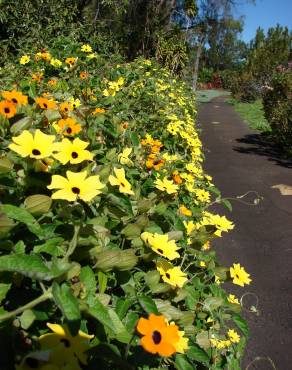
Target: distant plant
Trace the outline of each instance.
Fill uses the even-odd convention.
[[[269,85],[264,86],[263,100],[265,115],[270,124],[276,141],[277,141],[283,145],[292,153],[292,63],[290,62],[285,66],[281,65],[277,66],[275,72],[274,72]]]

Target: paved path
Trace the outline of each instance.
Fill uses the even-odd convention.
[[[245,124],[231,106],[224,102],[224,98],[217,98],[211,102],[201,105],[199,111],[199,124],[202,129],[202,138],[206,155],[205,169],[213,178],[215,183],[220,189],[224,197],[235,197],[250,191],[257,191],[263,198],[258,206],[250,206],[237,202],[233,202],[233,213],[226,215],[235,222],[236,228],[221,239],[217,239],[216,246],[220,261],[224,266],[229,266],[234,262],[240,262],[251,275],[253,281],[252,285],[241,288],[233,285],[229,287],[240,296],[247,291],[257,294],[259,301],[259,316],[246,311],[245,316],[249,323],[251,334],[242,366],[242,370],[257,357],[270,357],[277,369],[286,370],[292,370],[292,195],[282,195],[281,192],[292,192],[285,185],[292,186],[292,164],[281,158],[277,149],[265,142],[259,133],[249,130]],[[253,363],[248,369],[257,369],[268,370],[273,368],[267,360]],[[255,298],[249,295],[249,304],[255,303]],[[247,200],[252,201],[254,197],[250,195]],[[222,206],[217,209],[223,211]]]

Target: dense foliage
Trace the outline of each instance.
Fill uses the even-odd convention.
[[[240,286],[251,283],[250,275],[237,263],[229,268],[219,267],[211,241],[234,227],[231,221],[210,211],[211,203],[222,201],[229,207],[202,168],[203,154],[195,123],[196,114],[193,95],[186,85],[171,78],[168,72],[149,60],[139,59],[131,63],[118,63],[112,58],[103,59],[89,45],[69,44],[59,50],[45,50],[21,56],[18,65],[3,70],[0,107],[1,151],[0,165],[1,193],[0,233],[0,333],[1,339],[0,368],[13,369],[15,361],[18,369],[96,369],[97,364],[100,369],[216,369],[225,368],[240,369],[240,358],[248,333],[247,325],[240,316],[240,301],[233,295],[227,295],[220,284],[227,279]]]
[[[278,66],[273,74],[270,84],[265,87],[263,98],[264,109],[266,118],[269,122],[276,141],[285,146],[291,153],[292,147],[292,66],[291,63],[287,66]]]

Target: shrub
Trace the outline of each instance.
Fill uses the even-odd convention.
[[[230,89],[234,98],[239,100],[243,102],[253,102],[258,99],[261,95],[261,86],[253,76],[251,73],[247,72],[241,72],[232,79]]]
[[[212,201],[221,202],[220,194],[203,170],[201,144],[195,126],[196,111],[192,92],[187,86],[172,79],[168,72],[149,60],[139,59],[131,63],[115,63],[116,58],[102,58],[88,46],[67,45],[66,52],[60,50],[44,51],[22,56],[10,80],[7,70],[0,108],[2,144],[0,162],[1,192],[0,225],[0,309],[1,341],[0,368],[12,367],[15,359],[18,369],[97,369],[122,369],[193,368],[197,366],[207,369],[238,368],[248,329],[244,320],[239,316],[240,304],[235,295],[228,296],[220,284],[228,278],[241,287],[250,283],[249,275],[238,263],[227,269],[219,266],[210,242],[234,227],[225,217],[211,213],[208,209]]]
[[[263,97],[263,104],[266,118],[270,124],[273,133],[276,140],[277,141],[282,144],[290,151],[292,150],[292,71],[291,66],[286,67],[279,66],[273,75],[269,86],[265,86]]]

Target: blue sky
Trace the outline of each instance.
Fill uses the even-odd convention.
[[[244,3],[244,0],[240,0],[241,5],[237,6],[237,11],[236,9],[235,16],[237,17],[241,15],[245,15],[245,23],[244,30],[242,34],[242,39],[245,41],[250,41],[254,36],[257,28],[260,26],[265,30],[266,30],[270,27],[274,26],[278,23],[283,26],[288,26],[289,29],[292,30],[292,0],[256,0],[256,5]]]

